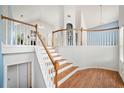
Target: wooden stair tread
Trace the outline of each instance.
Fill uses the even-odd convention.
[[[52,53],[57,53],[55,51],[51,51],[53,52],[49,52]]]
[[[55,50],[55,48],[48,48],[48,50]]]
[[[52,56],[55,57],[61,57],[61,55],[54,55],[56,56]]]
[[[66,63],[64,64],[60,66],[59,65],[59,70],[63,68],[72,64],[73,63]]]
[[[60,62],[68,60],[66,59],[58,59],[60,60],[55,60],[59,62]]]
[[[58,75],[58,81],[59,81],[69,74],[73,71],[78,68],[78,66],[74,66],[64,71],[59,74]]]

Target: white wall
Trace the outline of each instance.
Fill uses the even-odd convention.
[[[72,62],[76,65],[80,67],[81,69],[88,68],[96,67],[101,68],[105,68],[113,70],[118,70],[118,47],[108,47],[92,46],[87,46],[85,47],[81,46],[77,46],[75,47],[71,47],[59,48],[58,51],[66,58],[71,60],[71,62]]]
[[[76,20],[74,19],[76,19],[75,14],[76,16],[76,6],[71,5],[69,6],[64,6],[64,28],[66,28],[66,24],[68,23],[72,23],[73,24],[73,28],[75,28],[75,24]],[[67,16],[70,15],[70,17]]]
[[[120,27],[120,31],[121,29],[124,30],[121,27],[124,26],[124,5],[119,6],[119,27]],[[121,58],[121,55],[120,55],[120,60],[119,60],[119,73],[120,73],[120,75],[122,78],[124,82],[124,62],[123,59]],[[123,50],[123,54],[124,54],[124,46],[122,46],[122,44],[120,43],[120,50]],[[124,37],[120,37],[121,40],[118,41],[122,41],[123,38],[123,43],[124,43]],[[122,36],[122,33],[120,32],[120,36]],[[124,58],[124,55],[122,55],[122,57]],[[124,36],[124,33],[123,33],[123,36]],[[120,52],[119,54],[121,54]],[[122,59],[122,60],[121,59]]]
[[[120,5],[122,6],[119,6],[119,25],[120,27],[124,25],[124,5]]]
[[[40,65],[37,59],[36,55],[33,56],[35,56],[34,69],[34,82],[33,86],[34,84],[33,88],[46,88],[45,81],[44,83],[43,75],[41,70]]]

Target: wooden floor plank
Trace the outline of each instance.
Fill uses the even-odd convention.
[[[72,77],[67,80],[62,84],[61,84],[60,88],[124,88],[124,84],[118,72],[114,71],[106,70],[102,69],[98,69],[92,68],[94,69],[88,69],[79,71],[72,76]]]

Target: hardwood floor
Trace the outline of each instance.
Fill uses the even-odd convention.
[[[76,73],[70,78],[62,84],[61,83],[60,88],[121,88],[123,87],[124,89],[124,84],[118,72],[107,70],[101,69],[97,69],[93,68],[95,69],[88,69],[79,71]]]

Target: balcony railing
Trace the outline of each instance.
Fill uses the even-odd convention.
[[[54,47],[58,47],[73,46],[114,46],[118,45],[118,34],[119,36],[118,32],[119,27],[112,27],[114,28],[102,29],[81,29],[83,28],[79,29],[63,29],[57,30],[52,32],[52,44]]]

